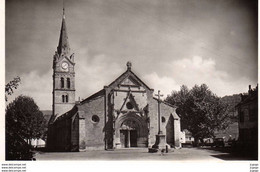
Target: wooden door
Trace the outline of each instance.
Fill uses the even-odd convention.
[[[127,130],[120,130],[120,137],[121,147],[123,148],[127,147],[128,143],[128,139],[127,141],[128,138],[128,134],[127,136],[128,133]]]
[[[131,130],[130,133],[130,147],[137,147],[137,131],[135,130]]]

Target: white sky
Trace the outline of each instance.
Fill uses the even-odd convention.
[[[76,87],[76,97],[86,98],[110,83],[126,70],[126,62],[131,61],[133,71],[150,87],[161,91],[165,96],[173,90],[179,90],[180,86],[184,84],[190,88],[196,84],[206,83],[211,90],[219,96],[230,95],[247,91],[250,84],[255,87],[257,83],[257,6],[242,0],[130,0],[66,0],[66,21],[71,51],[75,53]],[[57,1],[49,0],[7,0],[6,5],[6,82],[17,76],[21,76],[22,82],[14,95],[9,98],[9,103],[16,96],[21,94],[33,97],[41,110],[51,109],[52,101],[52,61],[58,42],[62,17],[62,0]]]

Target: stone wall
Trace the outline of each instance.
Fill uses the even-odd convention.
[[[104,97],[97,97],[81,105],[79,105],[79,111],[83,112],[82,116],[83,115],[85,119],[85,127],[85,131],[82,131],[83,127],[80,132],[80,133],[84,133],[85,132],[85,143],[86,149],[104,149],[105,144],[104,141],[104,126],[105,122],[104,115]],[[93,121],[93,118],[97,118],[98,116],[98,122]],[[83,125],[82,122],[81,125]],[[82,144],[81,147],[82,149]]]
[[[170,139],[174,139],[174,143],[173,143],[175,147],[179,147],[181,146],[180,143],[180,120],[178,116],[175,111],[175,108],[172,107],[162,102],[163,103],[160,103],[161,124],[160,128],[164,135],[169,134],[166,138],[168,137],[169,141]],[[155,137],[158,133],[158,102],[156,99],[152,99],[152,101],[149,106],[150,126],[150,140],[149,145],[153,145],[155,142],[156,137]],[[169,121],[171,119],[171,115],[174,121],[173,122]],[[174,125],[171,128],[169,125],[169,123]],[[162,122],[162,118],[166,119],[165,120],[165,122]],[[166,128],[169,129],[166,133]],[[172,144],[170,141],[169,144]]]
[[[169,118],[169,119],[166,123],[166,134],[165,132],[166,136],[166,144],[167,142],[170,146],[174,146],[175,142],[175,138],[174,123],[174,118],[171,114]]]
[[[181,147],[181,139],[180,141],[181,137],[181,132],[180,119],[175,118],[174,121],[174,129],[175,133],[174,131],[175,137],[174,135],[175,141],[174,146],[177,147]]]
[[[158,135],[158,106],[157,101],[153,100],[153,99],[151,96],[149,107],[150,126],[149,139],[148,146],[151,147],[155,144],[156,138],[157,133]]]
[[[61,77],[65,78],[64,79],[64,89],[68,89],[67,87],[67,78],[70,78],[70,88],[69,88],[70,90],[74,90],[75,88],[75,74],[73,73],[55,73],[55,77],[54,80],[55,84],[55,88],[53,89],[61,89]]]
[[[242,152],[247,155],[249,155],[255,158],[259,155],[257,154],[258,150],[258,105],[257,100],[254,102],[250,102],[250,104],[242,104],[239,108],[239,118],[240,116],[239,125],[239,141],[238,139],[239,144],[238,144],[241,152]]]
[[[71,144],[70,151],[78,151],[79,149],[79,115],[77,114],[75,115],[68,121],[71,122],[71,141],[70,139]]]
[[[70,121],[68,120],[63,120],[56,122],[54,125],[55,134],[54,137],[54,150],[59,151],[70,151],[70,143],[69,141],[71,136],[70,129],[71,128]]]
[[[54,123],[49,125],[48,130],[47,145],[47,149],[50,151],[78,151],[79,149],[79,116],[74,111],[70,111],[67,115],[68,116],[64,115],[58,118]]]
[[[85,118],[79,118],[79,149],[85,149],[86,147],[86,141],[85,143],[86,139],[86,132],[85,127],[86,129],[85,122]]]
[[[65,94],[64,91],[60,91],[56,90],[55,92],[54,103],[55,101],[54,106],[54,114],[57,115],[55,114],[61,115],[67,112],[72,109],[75,104],[75,92],[73,91],[67,91]],[[68,97],[68,101],[67,103],[63,103],[62,100],[62,95],[66,95],[67,94],[69,98]]]

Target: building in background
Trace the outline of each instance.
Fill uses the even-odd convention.
[[[259,156],[258,155],[258,86],[254,89],[251,88],[250,84],[249,87],[248,94],[241,94],[241,101],[236,107],[238,112],[239,120],[239,136],[238,143],[237,147],[241,153],[255,157]]]
[[[194,137],[193,137],[191,132],[186,129],[184,129],[183,132],[185,136],[185,140],[184,144],[190,144],[190,145],[194,143]]]
[[[238,124],[238,113],[236,109],[236,105],[241,102],[241,97],[239,94],[235,94],[233,95],[225,96],[221,98],[221,101],[226,102],[224,103],[228,104],[228,120],[227,118],[229,124],[228,124],[227,128],[220,130],[214,132],[215,137],[218,138],[222,138],[226,141],[224,142],[229,142],[232,140],[238,140],[239,133]]]

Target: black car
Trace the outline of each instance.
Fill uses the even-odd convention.
[[[214,146],[219,147],[225,147],[225,143],[223,138],[215,138],[213,144]]]

